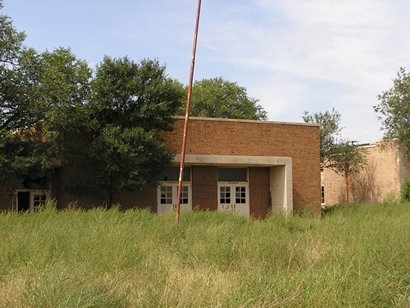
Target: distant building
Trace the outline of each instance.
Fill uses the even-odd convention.
[[[399,198],[401,190],[405,182],[410,179],[410,172],[409,163],[396,141],[382,141],[377,143],[358,146],[364,151],[367,160],[367,164],[361,173],[350,175],[350,185],[349,190],[350,196],[350,202],[355,202],[359,203],[368,202],[382,202],[387,198]],[[322,188],[322,196],[321,200],[322,206],[330,206],[346,202],[346,185],[344,175],[340,175],[329,169],[324,169],[321,174]]]
[[[181,201],[183,210],[233,211],[243,215],[259,218],[264,217],[271,211],[291,212],[295,209],[307,209],[316,215],[320,215],[320,149],[319,126],[314,124],[273,122],[206,118],[191,118],[188,137],[185,176]],[[94,196],[77,195],[71,192],[65,184],[72,182],[80,171],[67,167],[56,168],[55,176],[46,183],[30,183],[18,189],[11,198],[0,187],[0,209],[30,210],[52,198],[56,200],[58,208],[63,208],[75,201],[80,207],[89,208],[102,205],[105,201],[103,196]],[[163,180],[158,187],[147,187],[140,191],[116,193],[113,202],[118,204],[123,208],[150,208],[153,212],[162,213],[174,211],[177,201],[177,187],[183,126],[183,118],[176,118],[173,131],[161,134],[169,147],[175,155],[174,164],[166,170]]]

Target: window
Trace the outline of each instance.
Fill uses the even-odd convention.
[[[218,168],[218,181],[225,182],[247,182],[247,168]]]
[[[188,186],[183,185],[185,186],[182,187],[181,198],[181,204],[188,204],[189,202],[189,193]]]
[[[325,189],[323,185],[321,187],[321,204],[325,204]]]
[[[223,204],[230,204],[231,202],[231,187],[229,186],[221,186],[220,189],[220,203]]]
[[[245,204],[246,202],[246,187],[244,186],[236,186],[235,189],[235,200],[236,204]]]
[[[178,167],[169,167],[165,169],[162,181],[179,181],[179,176],[180,168]],[[190,181],[190,167],[186,167],[185,166],[184,171],[183,181]]]
[[[45,205],[46,201],[46,195],[44,194],[34,194],[33,199],[33,205],[34,209],[36,209],[40,206]]]
[[[172,204],[173,200],[173,187],[171,186],[161,186],[160,189],[160,204]]]

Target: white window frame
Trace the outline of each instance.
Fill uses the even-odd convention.
[[[34,201],[35,196],[38,195],[45,196],[46,198],[46,202],[50,200],[50,190],[32,189],[16,189],[12,199],[12,209],[18,211],[18,193],[21,192],[26,192],[30,193],[30,198],[29,211],[33,211],[35,210]]]

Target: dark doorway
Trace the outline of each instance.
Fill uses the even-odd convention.
[[[18,211],[26,211],[30,210],[30,192],[26,191],[22,192],[18,192],[17,194],[18,202],[17,207],[18,205]]]

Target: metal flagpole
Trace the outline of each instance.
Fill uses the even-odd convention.
[[[193,48],[192,55],[192,59],[190,71],[189,83],[187,97],[186,109],[184,125],[182,146],[181,155],[180,168],[178,186],[177,206],[176,211],[176,223],[179,223],[180,217],[180,212],[183,180],[185,159],[186,147],[188,132],[189,115],[191,102],[193,81],[194,76],[195,60],[197,44],[198,33],[200,16],[201,6],[201,0],[198,0],[198,4],[196,22],[194,36]]]

